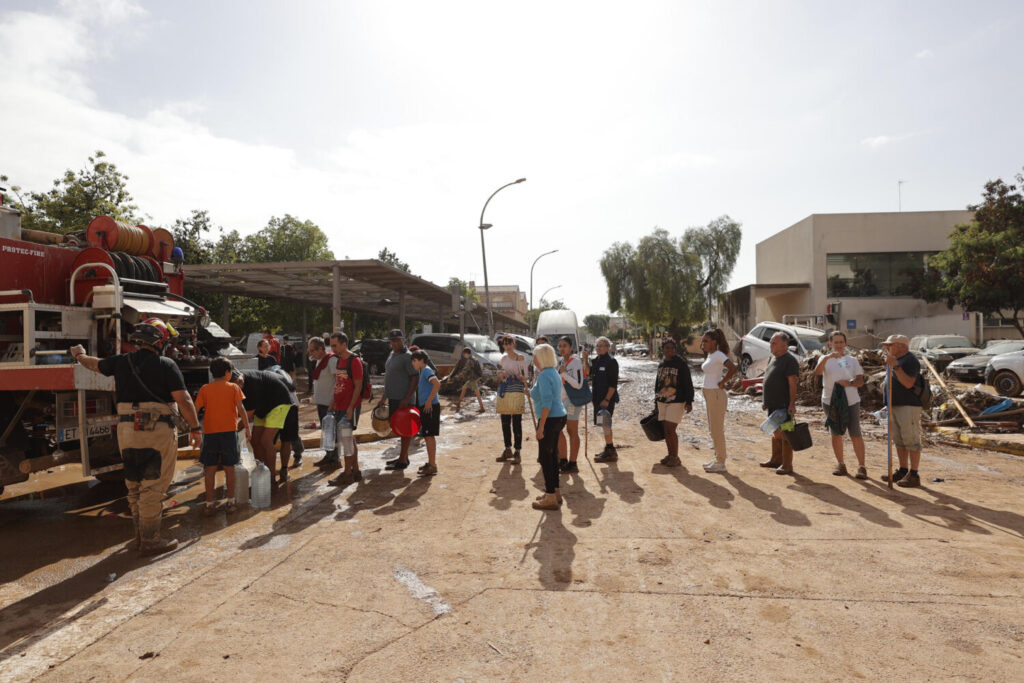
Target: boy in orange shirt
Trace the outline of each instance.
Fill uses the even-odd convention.
[[[244,425],[247,439],[251,439],[250,427],[243,403],[244,395],[240,387],[231,382],[233,367],[229,359],[217,358],[210,363],[210,371],[214,381],[202,387],[198,393],[195,404],[197,409],[205,408],[203,423],[204,432],[200,458],[204,471],[206,501],[203,508],[204,517],[214,513],[214,498],[215,478],[218,467],[224,467],[227,490],[226,511],[230,513],[236,511],[235,494],[235,475],[234,466],[239,463],[239,450],[236,431],[239,418]]]

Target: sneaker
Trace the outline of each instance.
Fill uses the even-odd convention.
[[[726,464],[716,460],[710,462],[703,465],[704,470],[709,473],[726,473],[727,469]]]
[[[506,447],[500,456],[496,457],[496,462],[504,462],[510,460],[512,457],[512,451],[510,447]]]
[[[410,465],[409,461],[395,460],[397,461],[390,461],[386,464],[385,469],[388,470],[393,470],[400,471],[405,469]]]
[[[561,472],[565,474],[578,473],[579,471],[577,462],[572,461],[568,461],[562,469],[561,467]]]
[[[681,460],[676,456],[667,456],[661,460],[660,464],[666,467],[676,467],[681,466]]]
[[[918,487],[921,485],[919,474],[915,472],[908,472],[905,476],[900,479],[896,484],[901,487],[907,488]]]
[[[569,461],[566,459],[559,459],[558,466],[559,471],[564,471],[566,466],[567,466]]]
[[[846,469],[845,463],[838,463],[832,473],[833,475],[838,476],[847,476],[848,474],[847,467]]]
[[[203,504],[201,513],[203,517],[208,517],[212,516],[215,512],[215,507],[213,502],[207,502]]]
[[[290,465],[290,469],[296,469],[301,467],[302,463],[302,455],[294,455],[294,462]]]
[[[867,471],[865,466],[859,466],[855,478],[857,479],[864,480],[868,479]]]
[[[893,483],[897,483],[908,474],[908,470],[903,468],[899,468],[893,473],[892,478]],[[889,475],[885,474],[887,475],[882,475],[881,480],[885,482],[889,482]]]
[[[519,464],[521,461],[521,451],[517,448],[513,453],[512,457],[510,461],[513,464]]]
[[[595,462],[615,462],[618,458],[616,449],[612,446],[606,446],[605,450],[594,456]]]

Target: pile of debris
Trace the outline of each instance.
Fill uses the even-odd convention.
[[[1024,421],[1024,401],[997,396],[987,391],[979,384],[961,392],[952,392],[956,399],[980,429],[988,431],[1018,431]],[[967,422],[951,399],[944,396],[934,399],[932,412],[933,426],[965,426]]]

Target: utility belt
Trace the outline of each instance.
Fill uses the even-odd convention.
[[[181,417],[172,411],[169,405],[153,402],[131,403],[124,402],[116,404],[120,423],[133,423],[133,431],[153,431],[157,424],[166,424],[173,429],[179,426],[178,421],[184,422]]]

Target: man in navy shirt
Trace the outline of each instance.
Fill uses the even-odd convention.
[[[605,440],[605,447],[603,452],[595,456],[595,462],[613,462],[617,460],[617,452],[613,444],[612,417],[616,404],[619,400],[617,389],[619,368],[616,359],[610,354],[611,342],[607,337],[602,336],[597,339],[595,345],[597,354],[591,363],[591,377],[595,426],[602,426]]]

